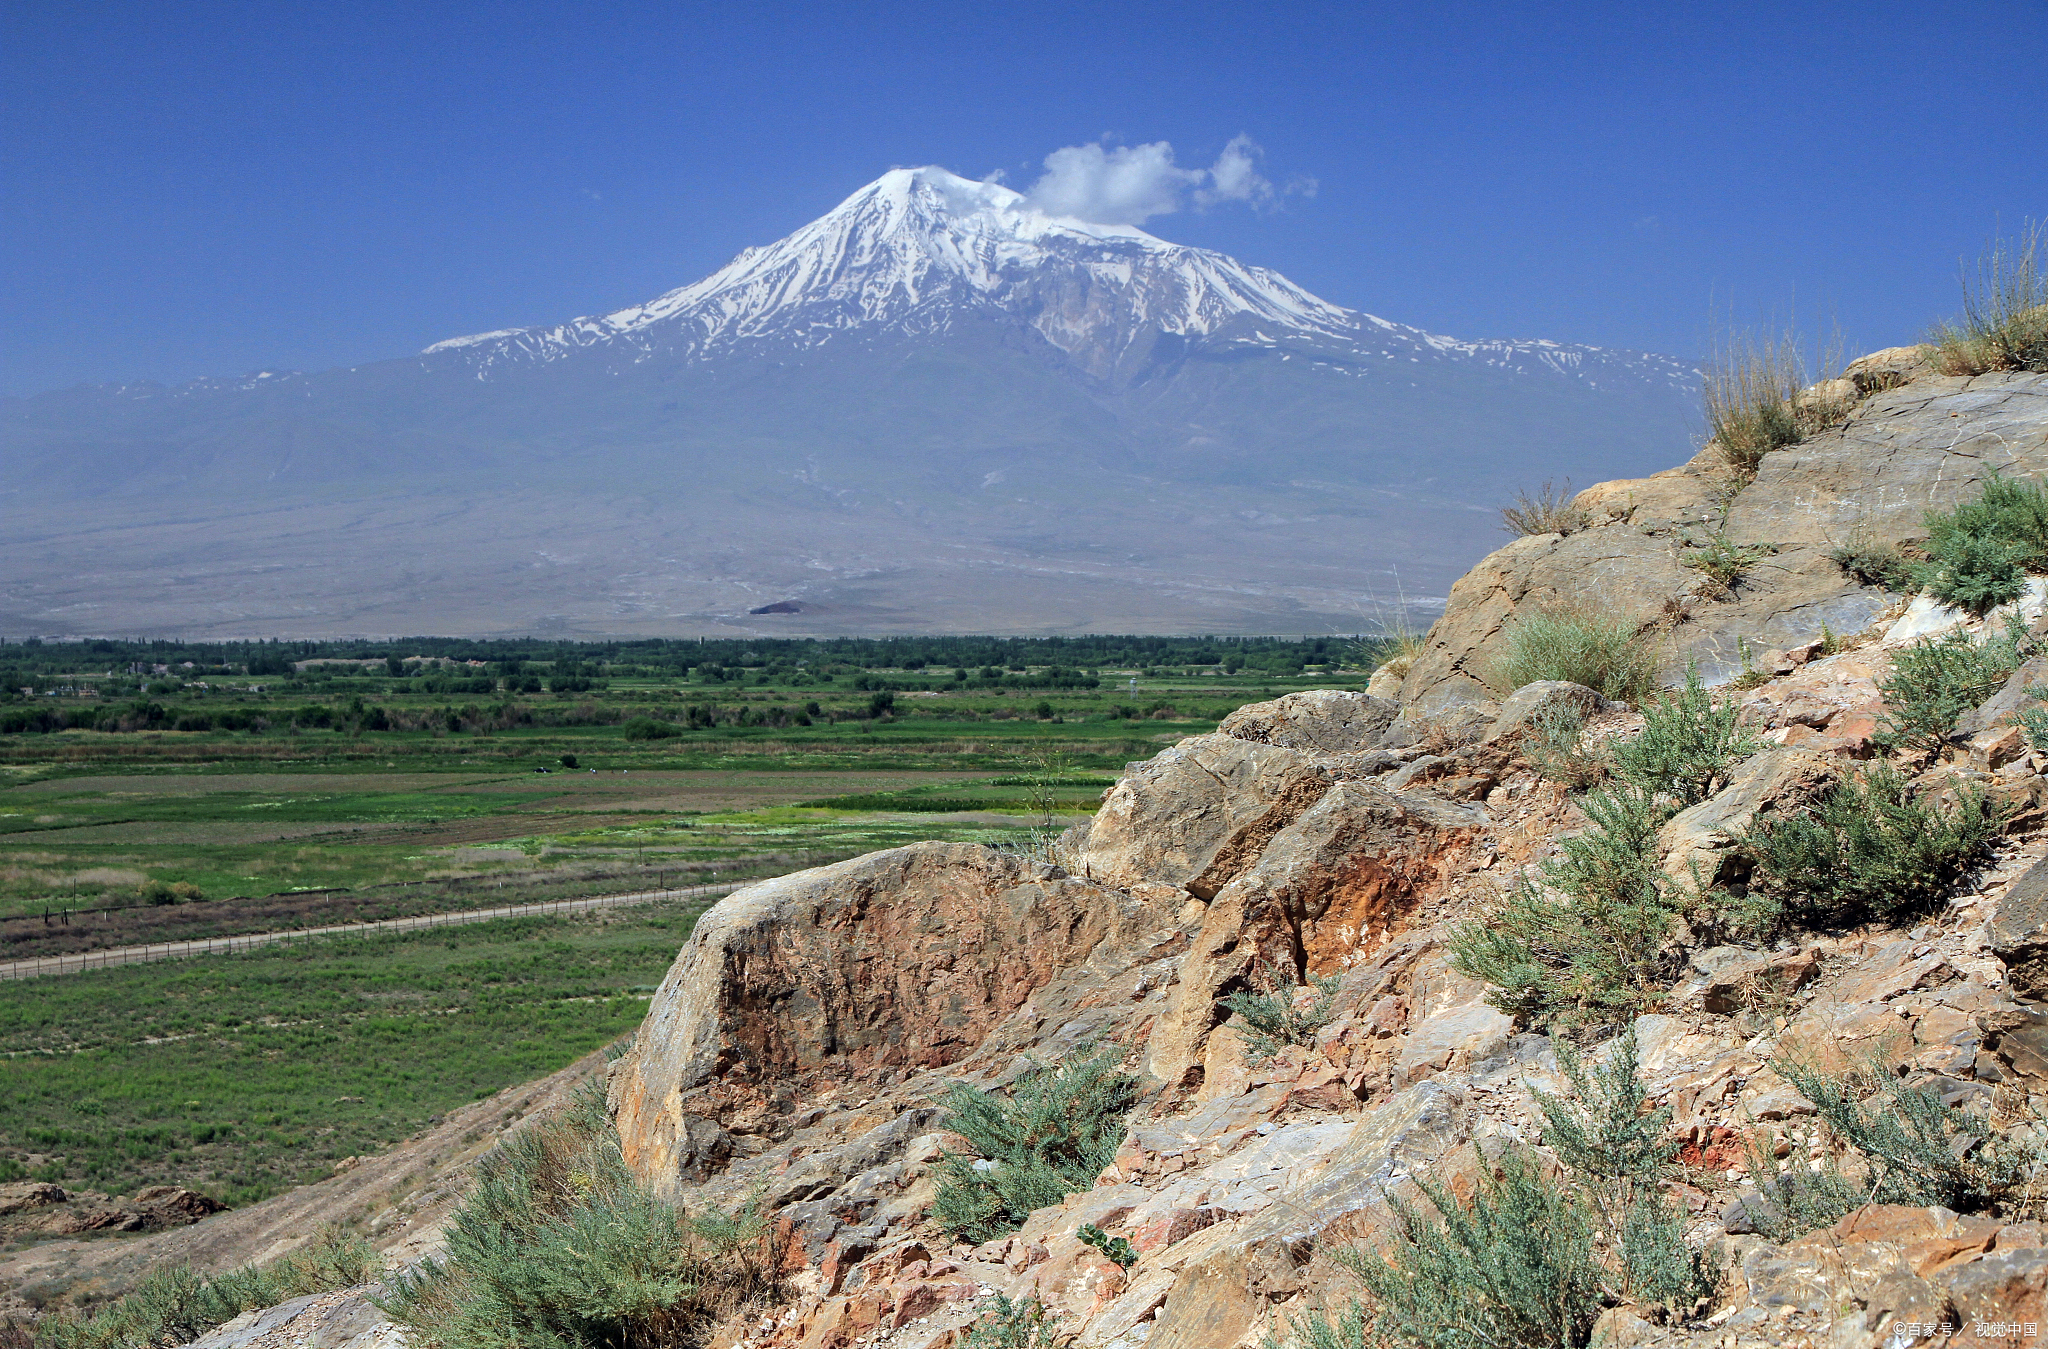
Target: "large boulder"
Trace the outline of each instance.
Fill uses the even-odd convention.
[[[1924,512],[1973,497],[1993,472],[2048,473],[2048,374],[1998,374],[1967,379],[1927,376],[1874,393],[1854,409],[1846,424],[1765,456],[1754,482],[1734,483],[1708,450],[1683,467],[1651,478],[1597,485],[1575,500],[1593,524],[1577,532],[1520,538],[1483,560],[1454,585],[1446,608],[1403,682],[1402,702],[1425,712],[1484,697],[1509,620],[1532,608],[1593,605],[1660,635],[1670,678],[1696,659],[1710,684],[1740,673],[1745,650],[1791,649],[1830,631],[1843,635],[1867,628],[1895,599],[1844,575],[1828,554],[1853,536],[1895,544],[1924,537]],[[1732,544],[1772,546],[1730,595],[1683,562],[1688,544],[1703,542],[1723,527]]]
[[[1313,690],[1287,694],[1279,699],[1241,706],[1219,725],[1219,733],[1244,740],[1295,749],[1338,754],[1374,749],[1399,709],[1392,699],[1341,690]]]
[[[1131,766],[1107,793],[1093,821],[1075,829],[1066,852],[1073,870],[1100,884],[1124,888],[1149,883],[1186,888],[1202,899],[1211,896],[1259,853],[1270,838],[1318,800],[1336,780],[1336,774],[1314,754],[1219,734],[1190,738],[1146,761]]]
[[[656,995],[632,1049],[614,1072],[610,1097],[627,1163],[657,1188],[670,1193],[683,1179],[701,1179],[728,1161],[742,1137],[775,1138],[813,1090],[840,1086],[856,1076],[943,1066],[967,1057],[998,1022],[1108,938],[1128,936],[1146,919],[1142,903],[1033,862],[974,845],[918,844],[762,882],[724,898],[700,919]]]
[[[1799,749],[1779,749],[1757,754],[1733,768],[1726,786],[1710,798],[1675,814],[1659,831],[1655,845],[1664,870],[1675,882],[1704,888],[1721,880],[1736,840],[1748,831],[1760,814],[1785,812],[1807,802],[1837,778],[1834,768],[1821,757]]]

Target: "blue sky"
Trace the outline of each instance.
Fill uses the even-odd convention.
[[[1543,337],[1697,355],[1716,313],[1839,324],[1854,349],[1910,340],[1955,305],[1957,264],[1996,230],[2048,212],[2048,0],[1984,0],[1971,4],[945,4],[329,3],[7,3],[0,17],[0,391],[361,363],[465,332],[560,320],[653,297],[807,221],[891,166],[930,163],[1027,186],[1061,147],[1171,143],[1182,165],[1208,167],[1235,137],[1250,136],[1273,183],[1315,182],[1262,211],[1236,201],[1152,217],[1147,229],[1275,268],[1332,301],[1459,336]]]

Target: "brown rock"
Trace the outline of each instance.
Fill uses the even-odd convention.
[[[1707,800],[1679,812],[1658,831],[1657,848],[1664,872],[1682,885],[1698,884],[1702,890],[1723,878],[1736,839],[1750,828],[1759,813],[1788,810],[1806,802],[1837,777],[1828,761],[1800,749],[1778,749],[1757,754],[1731,770],[1727,786]]]
[[[1606,700],[1592,689],[1567,681],[1539,681],[1519,688],[1502,702],[1499,717],[1483,738],[1489,743],[1524,732],[1543,712],[1555,706],[1570,706],[1586,717],[1606,708]]]
[[[2007,967],[2013,995],[2033,999],[2048,998],[2048,860],[2036,864],[2010,884],[1998,903],[1989,926],[1990,949]]]
[[[1176,1082],[1202,1058],[1202,1042],[1218,1018],[1216,1000],[1249,976],[1260,960],[1295,978],[1332,969],[1342,956],[1377,945],[1418,893],[1437,880],[1451,855],[1466,845],[1484,822],[1478,812],[1423,797],[1396,794],[1364,781],[1333,785],[1291,824],[1272,835],[1253,864],[1214,896],[1181,970],[1168,1007],[1151,1036],[1148,1070],[1163,1081]]]
[[[1962,1322],[1988,1328],[1996,1324],[2048,1322],[2048,1249],[1997,1250],[1983,1259],[1957,1268],[1947,1276],[1947,1294]],[[2015,1335],[2000,1338],[2020,1339]]]
[[[1129,934],[1146,916],[1143,904],[1034,863],[973,845],[921,844],[763,882],[726,897],[700,919],[653,1002],[635,1044],[612,1079],[610,1096],[627,1162],[654,1186],[670,1193],[685,1176],[705,1176],[723,1161],[729,1132],[775,1133],[813,1086],[876,1069],[946,1065],[969,1053],[996,1022],[1113,933]]]
[[[0,1183],[0,1216],[66,1203],[70,1196],[61,1186],[45,1182],[31,1181]]]

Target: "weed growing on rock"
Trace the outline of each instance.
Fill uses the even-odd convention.
[[[1561,698],[1542,706],[1530,721],[1521,741],[1522,753],[1541,776],[1578,791],[1593,786],[1607,775],[1610,765],[1607,757],[1588,746],[1585,737],[1586,717],[1582,708]]]
[[[2048,228],[2040,222],[2029,222],[2018,241],[1994,240],[1981,255],[1974,284],[1965,280],[1963,314],[1956,323],[1940,325],[1933,334],[1934,365],[1943,374],[1972,376],[1995,371],[2048,371],[2048,271],[2041,266],[2040,253]]]
[[[1053,1349],[1059,1342],[1056,1318],[1035,1293],[1015,1300],[996,1292],[983,1307],[983,1315],[969,1326],[961,1341],[962,1349]]]
[[[1551,534],[1568,534],[1587,526],[1586,514],[1574,506],[1571,484],[1568,479],[1560,489],[1547,480],[1534,495],[1526,490],[1516,492],[1514,501],[1501,509],[1503,528],[1509,533],[1518,537]]]
[[[1222,998],[1219,1003],[1234,1014],[1233,1024],[1244,1038],[1250,1058],[1262,1062],[1287,1045],[1312,1045],[1316,1034],[1333,1019],[1340,980],[1337,976],[1312,976],[1304,987],[1315,990],[1307,1006],[1296,1009],[1297,988],[1283,980],[1275,968],[1262,963],[1258,971],[1264,989],[1239,991]]]
[[[1880,761],[1859,777],[1843,778],[1813,805],[1793,813],[1762,816],[1738,842],[1754,865],[1749,887],[1750,927],[1766,932],[1784,918],[1821,927],[1853,924],[1873,917],[1889,920],[1934,906],[2001,833],[2005,812],[1973,787],[1963,787],[1949,806],[1914,792],[1910,783],[1895,767]]]
[[[940,1179],[932,1210],[935,1220],[962,1239],[978,1243],[1018,1228],[1032,1210],[1060,1202],[1066,1195],[1088,1189],[1115,1154],[1124,1134],[1124,1117],[1136,1099],[1137,1081],[1117,1069],[1123,1047],[1112,1044],[1074,1057],[1056,1067],[1033,1066],[1015,1081],[1007,1098],[960,1082],[937,1099],[951,1114],[946,1126],[965,1137],[979,1156],[946,1153],[938,1165]]]
[[[1637,703],[1656,688],[1656,659],[1643,635],[1625,618],[1559,609],[1541,609],[1517,616],[1508,626],[1493,672],[1495,686],[1504,694],[1538,681],[1563,680],[1593,688],[1609,699]]]
[[[1893,671],[1880,685],[1886,706],[1885,721],[1873,741],[1888,752],[1902,748],[1929,752],[1947,746],[1961,714],[1978,706],[2002,685],[2031,650],[2032,641],[2017,623],[2009,623],[2003,635],[1989,635],[1981,642],[1959,629],[1914,643],[1895,654]]]
[[[1918,588],[1918,577],[1913,565],[1896,546],[1873,538],[1865,530],[1853,531],[1847,541],[1832,548],[1828,557],[1845,573],[1861,583],[1896,593],[1904,593]]]
[[[332,1232],[302,1250],[265,1265],[252,1265],[209,1278],[181,1264],[150,1273],[132,1292],[88,1319],[55,1314],[37,1323],[35,1343],[41,1349],[153,1349],[158,1345],[187,1343],[248,1310],[268,1307],[295,1297],[363,1284],[380,1274],[382,1262],[360,1236]]]
[[[1703,400],[1711,437],[1727,467],[1743,482],[1755,477],[1765,454],[1794,444],[1843,420],[1854,398],[1828,392],[1829,381],[1809,392],[1797,337],[1789,332],[1728,334],[1717,341],[1703,380]]]
[[[1679,551],[1678,560],[1681,564],[1704,574],[1719,587],[1720,597],[1732,597],[1733,593],[1757,563],[1774,552],[1775,548],[1770,544],[1739,545],[1732,542],[1723,531],[1714,535],[1704,543],[1693,544]]]
[[[1752,1174],[1770,1177],[1744,1205],[1758,1230],[1774,1241],[1784,1241],[1835,1222],[1859,1206],[1870,1203],[1944,1207],[1968,1213],[2032,1202],[2038,1189],[2034,1177],[2048,1157],[2032,1130],[2000,1134],[1978,1112],[1946,1106],[1932,1090],[1905,1085],[1896,1075],[1875,1065],[1833,1074],[1797,1058],[1779,1058],[1771,1066],[1814,1105],[1819,1118],[1861,1159],[1862,1182],[1850,1179],[1832,1162],[1815,1172],[1792,1168],[1774,1176],[1769,1161],[1752,1149]]]
[[[613,1345],[658,1347],[686,1344],[709,1322],[774,1293],[775,1250],[759,1196],[735,1214],[713,1214],[697,1219],[653,1197],[626,1168],[599,1087],[588,1087],[556,1118],[508,1138],[478,1164],[476,1184],[451,1221],[446,1264],[426,1263],[399,1276],[384,1310],[409,1329],[411,1342],[432,1349]]]
[[[1701,802],[1720,788],[1727,769],[1765,746],[1741,724],[1742,706],[1732,699],[1717,699],[1705,688],[1696,664],[1689,666],[1685,685],[1644,703],[1644,725],[1640,733],[1612,750],[1614,774],[1641,792],[1670,798],[1681,808]]]
[[[1110,1238],[1100,1227],[1093,1224],[1084,1224],[1075,1232],[1079,1240],[1096,1249],[1120,1268],[1127,1270],[1137,1263],[1138,1257],[1137,1251],[1125,1237]]]
[[[1563,856],[1545,864],[1542,884],[1521,878],[1497,912],[1454,931],[1448,944],[1456,968],[1493,986],[1486,998],[1496,1008],[1539,1025],[1631,1017],[1657,1001],[1675,968],[1674,929],[1684,901],[1655,863],[1654,836],[1670,812],[1649,793],[1627,784],[1588,793],[1580,803],[1593,827],[1560,841]]]

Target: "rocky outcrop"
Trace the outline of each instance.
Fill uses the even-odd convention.
[[[1721,469],[1712,446],[1684,467],[1644,479],[1600,484],[1575,499],[1591,526],[1571,533],[1519,538],[1482,561],[1454,585],[1443,617],[1434,625],[1401,686],[1403,706],[1427,715],[1496,696],[1492,666],[1505,626],[1514,615],[1532,608],[1593,605],[1657,633],[1673,677],[1695,659],[1711,684],[1741,672],[1745,646],[1752,657],[1812,641],[1826,629],[1838,634],[1862,631],[1895,600],[1846,576],[1827,554],[1854,537],[1897,544],[1924,536],[1923,513],[1968,498],[1994,472],[2048,472],[2048,375],[2002,374],[1965,379],[1931,376],[1911,361],[1866,372],[1873,390],[1842,426],[1765,456],[1755,479],[1744,485]],[[1688,548],[1724,530],[1729,543],[1772,549],[1730,593],[1684,562]]]
[[[1332,754],[1344,754],[1375,748],[1399,710],[1394,700],[1341,690],[1317,690],[1289,694],[1271,701],[1246,705],[1229,714],[1218,728],[1220,734],[1259,743]]]
[[[613,1076],[611,1096],[627,1161],[668,1193],[685,1180],[702,1180],[742,1149],[784,1137],[823,1085],[947,1066],[969,1055],[996,1025],[1060,972],[1087,960],[1104,941],[1135,937],[1149,915],[1131,896],[1070,878],[1057,869],[973,845],[920,844],[764,882],[729,896],[703,917],[656,995],[634,1048]]]

